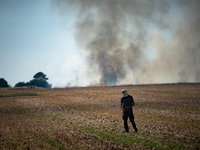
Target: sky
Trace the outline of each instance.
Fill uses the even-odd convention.
[[[59,15],[58,11],[55,11],[51,3],[51,1],[47,0],[40,1],[38,0],[31,1],[23,0],[8,0],[0,0],[0,71],[0,77],[3,78],[12,86],[19,82],[26,82],[30,81],[37,72],[41,71],[46,74],[49,79],[48,82],[54,84],[52,85],[64,86],[68,83],[67,81],[75,79],[74,74],[76,73],[76,69],[73,67],[81,66],[84,62],[81,57],[81,53],[79,53],[77,47],[73,38],[73,18],[69,17],[65,20],[62,16]]]
[[[196,0],[177,0],[173,1],[169,0],[152,1],[144,0],[139,1],[135,0],[104,0],[100,1],[96,0],[33,0],[0,0],[0,78],[4,78],[12,87],[19,82],[29,82],[37,72],[41,71],[49,78],[48,82],[54,87],[79,86],[107,84],[107,85],[132,84],[174,83],[181,82],[200,82],[200,1]]]

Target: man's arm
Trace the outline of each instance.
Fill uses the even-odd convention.
[[[121,104],[120,108],[125,112],[127,111],[124,109],[123,108],[122,104],[123,105],[122,101]]]
[[[134,104],[133,102],[131,105],[132,106],[126,107],[125,111],[126,110],[127,110],[131,108]]]
[[[123,103],[121,101],[121,106],[120,107],[123,111],[123,105],[122,107]]]
[[[123,100],[121,98],[121,105],[120,107],[123,111]]]

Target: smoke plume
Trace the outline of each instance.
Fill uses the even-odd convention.
[[[94,73],[101,75],[97,83],[102,84],[116,84],[155,83],[178,82],[200,82],[200,8],[200,0],[178,0],[174,1],[166,0],[159,1],[155,0],[61,0],[52,2],[61,8],[60,9],[63,15],[69,11],[78,12],[75,24],[75,39],[78,45],[88,53],[89,74]]]

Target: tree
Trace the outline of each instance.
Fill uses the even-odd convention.
[[[51,84],[50,84],[46,81],[49,79],[45,77],[47,76],[42,72],[40,72],[36,73],[33,77],[34,79],[29,82],[28,85],[33,86],[35,86],[47,88],[51,88]]]
[[[45,77],[47,76],[43,73],[41,72],[39,72],[37,73],[33,76],[34,79],[39,80],[45,80],[45,81],[49,79]]]
[[[27,86],[28,85],[24,82],[19,82],[14,86],[17,87]]]
[[[4,78],[0,78],[0,87],[9,87],[8,83],[7,82]]]

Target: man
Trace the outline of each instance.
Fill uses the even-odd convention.
[[[125,131],[123,133],[129,132],[129,128],[127,122],[128,118],[129,118],[136,133],[139,130],[136,127],[136,125],[134,121],[134,117],[132,109],[133,104],[134,106],[134,101],[132,96],[128,94],[127,90],[123,89],[122,91],[123,97],[121,99],[121,108],[123,111],[123,115],[124,125]]]

